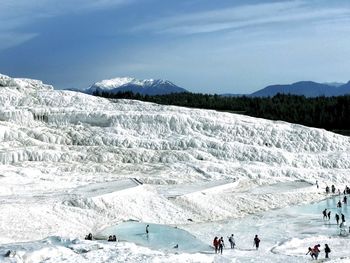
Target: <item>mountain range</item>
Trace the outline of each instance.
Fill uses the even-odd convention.
[[[95,83],[83,91],[84,93],[91,94],[95,92],[107,92],[112,94],[122,92],[130,91],[136,94],[137,93],[144,95],[163,95],[173,93],[189,92],[187,90],[167,80],[155,79],[149,79],[141,80],[129,77],[119,77],[100,81]],[[286,84],[270,85],[264,88],[250,94],[232,94],[228,93],[220,95],[225,96],[238,96],[261,97],[272,97],[279,93],[283,94],[302,95],[308,97],[313,97],[324,96],[329,97],[350,94],[350,81],[347,83],[339,83],[335,82],[331,83],[319,83],[311,81],[300,81],[290,84]]]
[[[324,96],[328,97],[333,96],[339,96],[347,94],[350,94],[350,80],[347,84],[335,83],[320,83],[309,81],[302,81],[291,84],[281,85],[272,85],[268,86],[247,96],[260,97],[271,97],[279,93],[282,94],[303,95],[307,97],[313,97]]]

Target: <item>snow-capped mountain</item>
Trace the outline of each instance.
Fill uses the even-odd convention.
[[[349,258],[349,238],[339,237],[339,227],[326,224],[320,219],[320,209],[306,210],[280,210],[298,204],[316,202],[327,197],[324,193],[325,186],[333,184],[342,191],[345,185],[350,185],[350,138],[319,129],[222,112],[154,104],[130,100],[110,100],[72,91],[56,90],[40,81],[0,76],[0,261],[5,263],[22,262],[85,262],[233,262],[261,262],[261,254],[266,262],[309,262],[304,249],[318,242],[332,244],[332,257],[342,262]],[[191,233],[191,239],[210,245],[214,236],[235,233],[238,250],[225,249],[223,256],[216,255],[211,251],[204,253],[187,253],[181,248],[193,245],[180,243],[174,252],[167,247],[160,248],[166,236],[164,232],[157,236],[152,231],[156,224],[167,224],[174,231],[185,229]],[[136,221],[151,224],[149,240],[144,233],[126,229],[126,236],[134,235],[135,240],[122,240],[117,243],[107,242],[104,235],[97,236],[105,229],[125,221],[132,222]],[[252,251],[252,239],[258,233],[264,236],[260,251]],[[142,247],[138,241],[142,239],[146,245],[159,238],[158,247]],[[84,241],[84,236],[90,232],[103,240]],[[340,211],[332,200],[329,205],[333,211]],[[312,185],[317,179],[320,189]],[[269,211],[267,219],[264,211]]]
[[[134,78],[126,77],[120,77],[122,78],[117,78],[105,80],[100,81],[93,84],[92,86],[85,90],[85,93],[92,94],[97,91],[98,92],[103,92],[116,93],[120,92],[131,91],[136,94],[137,93],[145,95],[161,95],[173,93],[187,92],[186,90],[177,86],[170,81],[157,79],[156,80],[152,79],[139,80]]]

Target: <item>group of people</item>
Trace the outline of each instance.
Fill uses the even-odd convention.
[[[343,198],[343,202],[346,206],[347,202],[347,196],[344,196]],[[337,204],[337,207],[340,208],[342,207],[342,203],[340,199]]]
[[[216,236],[213,241],[213,245],[215,250],[215,253],[219,253],[222,254],[223,250],[223,249],[225,246],[223,237],[218,238],[217,236]],[[234,249],[236,244],[234,237],[234,234],[230,234],[232,235],[227,237],[230,244],[231,249]],[[260,242],[258,235],[255,235],[254,240],[253,239],[254,243],[253,244],[256,249],[257,250],[258,250]]]
[[[331,189],[332,195],[333,194],[337,193],[336,192],[336,189],[334,185],[331,186],[331,188],[330,190],[330,187],[327,185],[325,189],[327,194],[329,194]],[[350,194],[350,187],[349,187],[346,185],[343,191],[344,196],[346,194]],[[339,196],[341,194],[341,190],[339,189],[338,188],[338,192]],[[319,188],[319,185],[317,180],[316,183],[317,188]]]
[[[344,231],[345,227],[345,216],[343,213],[337,214],[339,213],[335,213],[335,218],[337,225],[339,225],[340,218],[341,220],[340,226],[341,232]],[[313,259],[317,259],[320,252],[320,246],[319,244],[314,246],[314,248],[309,247],[308,250],[307,254],[311,253],[310,254]],[[343,191],[344,196],[342,202],[340,199],[337,203],[337,208],[342,208],[342,203],[344,203],[344,205],[347,205],[347,198],[346,194],[350,194],[350,188],[346,185]],[[324,221],[325,220],[330,220],[331,218],[331,211],[327,211],[327,208],[322,211]],[[334,185],[332,185],[331,188],[328,186],[326,186],[326,193],[329,194],[331,190],[332,194],[336,194],[336,189]],[[325,244],[324,250],[325,252],[325,258],[329,258],[329,254],[331,251],[328,245],[329,244]],[[341,192],[339,188],[338,190],[338,194],[341,195]],[[316,182],[317,188],[319,188],[317,180]],[[349,234],[350,232],[350,226],[349,228]]]
[[[320,248],[321,246],[322,245],[318,244],[316,245],[312,248],[310,247],[309,246],[308,251],[305,255],[310,254],[312,258],[313,259],[317,260],[320,252]],[[325,254],[325,258],[329,258],[329,254],[331,251],[331,250],[328,245],[329,244],[325,244],[325,249],[324,247]]]
[[[337,223],[337,225],[339,225],[339,221],[341,217],[341,224],[340,224],[341,226],[345,224],[345,216],[342,212],[340,217],[338,213],[335,214],[335,219]],[[328,211],[327,213],[327,208],[322,211],[324,221],[325,220],[330,220],[331,216],[331,211]]]
[[[115,235],[111,235],[109,236],[107,241],[112,242],[114,241],[115,243],[117,240],[117,239]],[[90,242],[93,238],[92,233],[89,233],[89,234],[85,236],[85,240],[90,240]]]
[[[224,245],[225,246],[224,242],[223,237],[218,238],[217,236],[216,236],[213,241],[213,245],[215,250],[215,253],[219,253],[222,254],[223,250]]]
[[[117,240],[115,235],[110,235],[107,241],[110,242],[116,242]]]

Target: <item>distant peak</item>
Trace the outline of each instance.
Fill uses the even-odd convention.
[[[108,79],[100,81],[95,83],[84,91],[89,94],[93,94],[96,91],[101,91],[113,93],[121,92],[126,91],[131,91],[135,93],[154,95],[166,94],[173,93],[182,92],[186,92],[186,90],[177,86],[171,82],[167,80],[157,79],[145,79],[141,80],[131,77],[118,77],[116,78]]]
[[[175,86],[173,83],[167,80],[157,79],[147,79],[141,80],[131,77],[118,77],[116,78],[109,79],[103,80],[95,83],[90,87],[99,87],[105,89],[111,89],[118,88],[125,85],[134,85],[146,87],[149,86],[165,84]]]

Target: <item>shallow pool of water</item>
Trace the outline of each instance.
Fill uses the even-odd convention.
[[[107,239],[111,235],[116,235],[118,240],[132,242],[137,244],[155,249],[166,250],[170,250],[174,251],[179,250],[187,252],[201,252],[211,250],[208,244],[204,243],[188,232],[179,228],[166,225],[154,224],[149,224],[149,233],[146,235],[146,229],[147,223],[130,221],[128,222],[124,222],[115,226],[108,227],[99,232],[95,237],[102,239]]]

